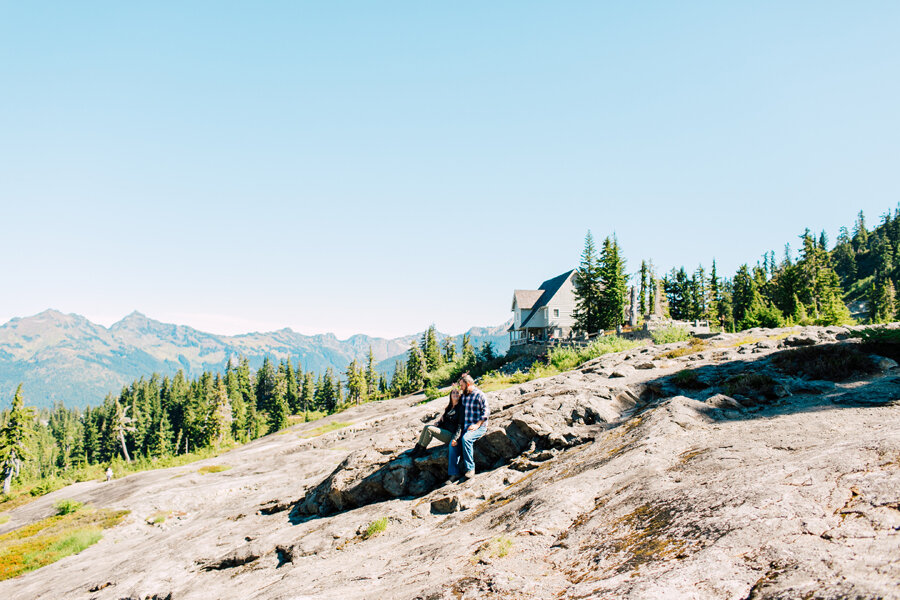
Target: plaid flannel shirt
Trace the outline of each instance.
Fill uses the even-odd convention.
[[[464,394],[461,397],[460,402],[463,408],[463,421],[462,428],[464,433],[467,431],[469,426],[480,421],[487,421],[489,414],[489,410],[485,394],[476,388],[473,392]]]

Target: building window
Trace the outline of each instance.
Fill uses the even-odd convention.
[[[559,316],[559,309],[555,309],[557,308],[553,309],[553,316],[554,318],[558,318]]]

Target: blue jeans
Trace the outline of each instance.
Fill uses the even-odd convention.
[[[450,477],[455,477],[470,471],[474,471],[475,467],[473,448],[474,442],[481,438],[486,432],[486,427],[484,425],[475,430],[466,430],[458,441],[456,446],[449,445],[449,459],[448,470]]]

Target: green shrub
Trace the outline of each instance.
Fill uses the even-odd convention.
[[[76,512],[83,507],[83,503],[81,502],[70,499],[62,499],[53,504],[57,515],[61,516],[71,514]]]
[[[744,330],[757,327],[774,328],[783,327],[785,324],[785,318],[783,313],[776,307],[769,305],[761,305],[755,307],[749,311],[740,325],[740,328]]]
[[[425,388],[425,393],[426,399],[429,401],[436,399],[444,395],[440,390],[435,387],[431,386]]]
[[[680,387],[690,389],[703,389],[709,386],[704,382],[699,379],[695,371],[686,369],[678,372],[672,378],[674,383]]]
[[[659,345],[689,340],[691,336],[690,332],[687,328],[676,326],[669,326],[667,327],[651,331],[651,337],[654,343],[655,344]]]
[[[868,327],[858,331],[853,331],[849,334],[853,337],[861,339],[865,343],[887,343],[900,344],[900,329],[896,328],[891,328],[883,327]]]
[[[66,482],[55,477],[45,479],[45,480],[31,488],[29,492],[31,496],[36,497],[42,496],[61,488],[68,484]]]
[[[733,395],[738,394],[746,396],[761,395],[767,398],[772,399],[776,397],[774,389],[775,387],[775,381],[767,375],[758,373],[751,373],[738,375],[727,380],[725,387],[729,395]]]
[[[551,348],[548,357],[548,364],[559,372],[567,371],[575,368],[588,361],[605,354],[627,350],[639,346],[641,342],[633,341],[617,336],[601,336],[586,347],[569,347]]]
[[[367,527],[365,531],[362,535],[363,539],[368,539],[377,535],[385,531],[388,524],[388,517],[383,517],[371,522]]]

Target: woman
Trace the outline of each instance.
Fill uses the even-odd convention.
[[[417,458],[425,455],[428,445],[433,437],[445,443],[458,440],[461,434],[462,409],[459,405],[460,393],[456,388],[451,390],[449,402],[443,414],[437,423],[433,425],[426,425],[421,432],[419,440],[411,454],[412,458]]]

